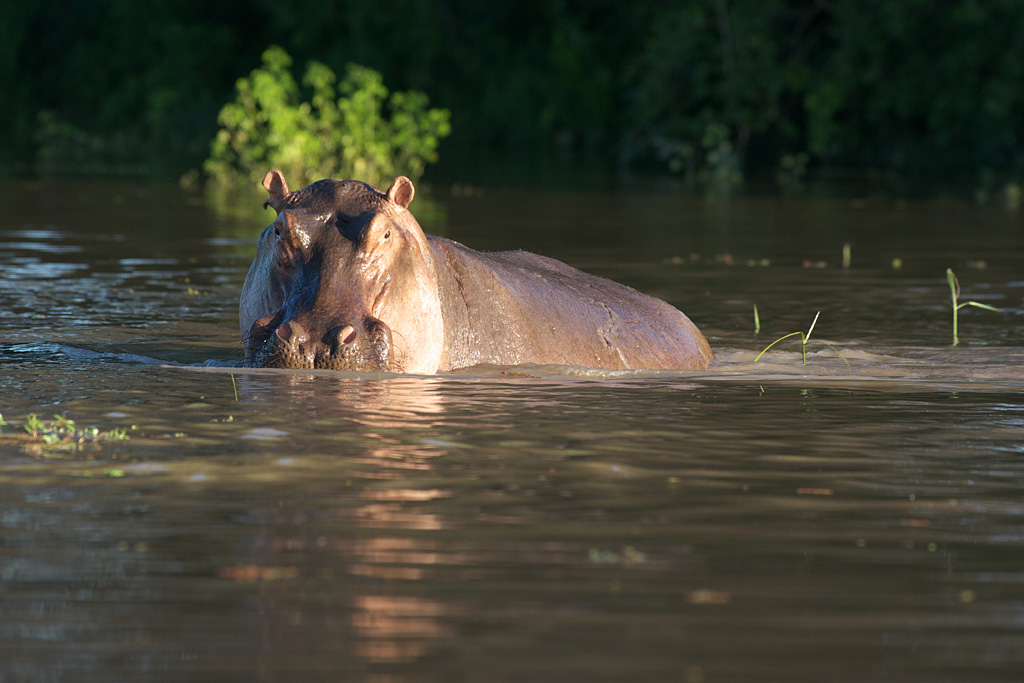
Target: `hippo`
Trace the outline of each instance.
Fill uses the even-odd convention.
[[[425,234],[409,209],[414,196],[414,184],[405,176],[396,177],[385,193],[361,181],[321,180],[292,193],[281,171],[269,170],[262,184],[270,196],[263,206],[275,208],[278,218],[262,232],[240,296],[239,317],[246,366],[431,374],[479,365],[557,364],[614,370],[643,369],[704,370],[715,356],[704,336],[685,314],[664,302],[623,285],[580,271],[554,259],[522,251],[478,252],[455,241]]]

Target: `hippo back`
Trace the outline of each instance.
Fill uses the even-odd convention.
[[[681,312],[662,301],[615,282],[583,272],[550,258],[522,251],[481,253],[444,238],[429,237],[435,258],[439,294],[445,330],[445,352],[440,369],[444,370],[486,363],[509,365],[526,363],[575,365],[608,369],[705,369],[714,355],[700,330]]]

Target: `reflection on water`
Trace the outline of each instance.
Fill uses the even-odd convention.
[[[538,249],[651,291],[683,307],[705,329],[719,357],[708,373],[614,373],[550,367],[476,368],[438,377],[239,369],[235,306],[251,245],[176,193],[158,188],[100,185],[71,190],[51,203],[23,202],[0,222],[0,296],[11,312],[0,324],[1,388],[0,505],[0,680],[617,681],[1015,680],[1023,665],[1024,347],[1019,217],[968,207],[742,200],[723,206],[680,197],[489,194],[446,199],[449,235],[473,244]],[[132,438],[60,447],[29,441],[21,427],[28,413],[68,415],[83,426],[125,427]],[[966,297],[1000,306],[1002,313],[963,313],[960,346],[950,347],[947,266],[957,267]],[[822,310],[814,335],[835,347],[810,345],[804,366],[798,340],[782,342],[754,364],[755,355],[775,338],[806,326]],[[802,269],[803,259],[821,260],[853,238],[854,268]],[[771,266],[725,265],[726,252],[735,264],[762,255]],[[534,218],[491,206],[535,206]],[[762,333],[752,334],[752,303],[761,310]],[[897,251],[907,265],[897,272],[888,263]]]

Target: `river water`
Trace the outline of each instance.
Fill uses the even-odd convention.
[[[866,195],[708,198],[645,190],[581,191],[444,188],[420,193],[412,208],[427,229],[481,249],[527,248],[636,287],[676,304],[703,329],[719,358],[707,372],[598,373],[567,367],[476,368],[436,377],[246,370],[232,366],[240,357],[237,296],[266,215],[216,212],[202,195],[137,182],[8,182],[8,204],[0,221],[0,410],[7,423],[0,435],[0,681],[688,681],[1018,681],[1024,670],[1024,213],[955,199],[898,200]],[[23,428],[34,414],[53,430],[55,414],[128,439],[32,440]],[[960,311],[960,344],[954,347],[947,268],[954,268],[966,299],[1001,309]],[[803,364],[799,338],[790,337],[753,362],[770,341],[808,327],[820,311]]]

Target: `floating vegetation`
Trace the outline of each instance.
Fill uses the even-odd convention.
[[[999,311],[999,309],[992,306],[974,301],[959,302],[960,290],[959,283],[951,268],[947,268],[946,273],[951,295],[951,299],[953,320],[953,345],[955,346],[959,344],[958,333],[958,314],[960,309],[966,306],[971,306],[992,311]]]
[[[775,340],[759,353],[753,362],[757,363],[765,353],[776,344],[786,339],[799,335],[801,340],[802,362],[805,366],[807,362],[806,355],[806,347],[811,341],[811,335],[818,319],[820,315],[820,311],[818,311],[807,332],[798,331],[783,336]],[[841,353],[832,345],[820,340],[813,340],[818,343],[823,344],[833,350],[846,365],[850,367],[849,363]]]
[[[647,562],[647,554],[631,546],[626,546],[621,553],[613,550],[594,548],[589,548],[588,557],[591,562],[597,564],[622,564],[630,566]]]
[[[19,430],[0,415],[0,444],[9,445],[19,445],[31,451],[46,453],[65,451],[78,451],[87,446],[98,446],[101,442],[129,440],[129,431],[136,428],[114,428],[103,432],[95,427],[79,428],[75,421],[66,416],[54,415],[52,420],[41,419],[38,414],[33,413],[26,416]]]

